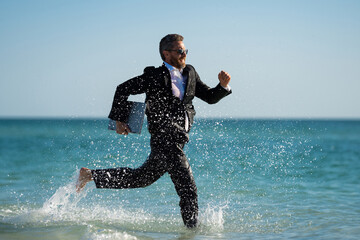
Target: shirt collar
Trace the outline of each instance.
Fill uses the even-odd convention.
[[[180,69],[180,70],[171,65],[164,61],[164,65],[170,70],[168,71],[179,71],[181,74],[183,71],[183,69]]]

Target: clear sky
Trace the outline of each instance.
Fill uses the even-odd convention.
[[[194,102],[199,117],[270,118],[360,118],[360,0],[274,0],[194,1],[124,0],[120,1],[26,0],[0,0],[0,117],[107,117],[116,86],[126,80],[141,74],[145,66],[158,66],[162,64],[158,49],[159,40],[168,33],[179,33],[185,37],[184,42],[189,51],[187,62],[195,67],[202,80],[210,86],[216,86],[218,72],[223,69],[232,75],[231,86],[234,93],[216,105],[208,105],[199,100]]]

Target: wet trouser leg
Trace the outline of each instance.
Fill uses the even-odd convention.
[[[151,153],[148,158],[142,166],[134,169],[130,168],[124,168],[104,169],[92,170],[93,178],[97,188],[139,188],[149,186],[161,177],[166,172],[168,172],[175,186],[176,191],[180,198],[180,205],[182,217],[185,225],[190,228],[197,225],[198,208],[197,195],[197,189],[189,163],[183,151],[184,144],[176,144],[169,141],[162,141],[165,139],[153,138],[152,136],[151,145]]]
[[[130,168],[124,167],[108,169],[102,169],[92,170],[92,175],[97,188],[113,188],[117,189],[134,188],[140,188],[145,187],[150,185],[160,178],[166,171],[166,167],[162,165],[160,160],[161,156],[154,154],[150,154],[150,155],[143,165],[138,168]]]
[[[170,176],[174,184],[176,191],[180,198],[180,202],[179,205],[181,209],[181,213],[184,223],[188,228],[192,228],[197,226],[198,212],[198,208],[197,189],[192,172],[191,168],[185,155],[182,149],[172,158],[174,160],[169,170]]]

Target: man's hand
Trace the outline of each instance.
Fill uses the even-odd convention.
[[[128,135],[128,134],[130,131],[130,129],[127,124],[119,121],[116,121],[116,133],[123,135]]]
[[[226,73],[228,72],[222,71],[218,74],[218,78],[220,82],[220,85],[225,88],[227,88],[227,87],[229,83],[231,78],[230,74]]]

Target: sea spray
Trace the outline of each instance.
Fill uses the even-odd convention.
[[[219,206],[214,205],[210,203],[208,203],[206,208],[202,211],[200,211],[200,215],[199,217],[202,229],[211,232],[221,232],[224,228],[224,210],[228,208],[228,204],[226,203]]]
[[[49,216],[53,216],[61,219],[70,213],[74,213],[78,210],[77,206],[80,200],[86,197],[87,193],[89,192],[89,188],[79,193],[76,192],[75,186],[75,182],[71,182],[66,185],[61,187],[47,200],[45,202],[40,210],[38,211]]]
[[[85,235],[98,236],[96,239],[103,239],[96,234],[100,231],[105,235],[101,226],[108,225],[118,228],[133,229],[135,230],[141,228],[148,230],[158,226],[159,221],[164,224],[170,219],[159,219],[142,209],[124,209],[119,201],[116,207],[112,204],[103,199],[101,194],[94,194],[95,185],[89,184],[79,193],[76,192],[76,182],[77,174],[72,177],[70,182],[58,188],[53,195],[46,200],[41,207],[33,206],[26,206],[16,207],[11,211],[8,209],[2,212],[3,217],[6,213],[7,216],[2,218],[3,222],[13,224],[20,227],[29,226],[43,227],[58,226],[68,227],[74,225],[79,227],[86,226],[88,233]],[[135,239],[130,235],[123,234],[120,232],[116,231],[110,234],[112,236],[126,236],[126,239]]]
[[[104,201],[101,194],[94,194],[95,185],[89,183],[79,194],[75,189],[77,174],[71,178],[74,179],[67,184],[58,188],[54,194],[49,199],[44,202],[42,208],[35,210],[47,219],[55,222],[58,221],[68,221],[80,223],[85,222],[83,223],[95,221],[106,223],[125,224],[132,225],[143,224],[147,221],[153,221],[154,218],[141,209],[134,211],[125,210],[121,205],[121,201],[114,209],[114,206],[106,201]]]

